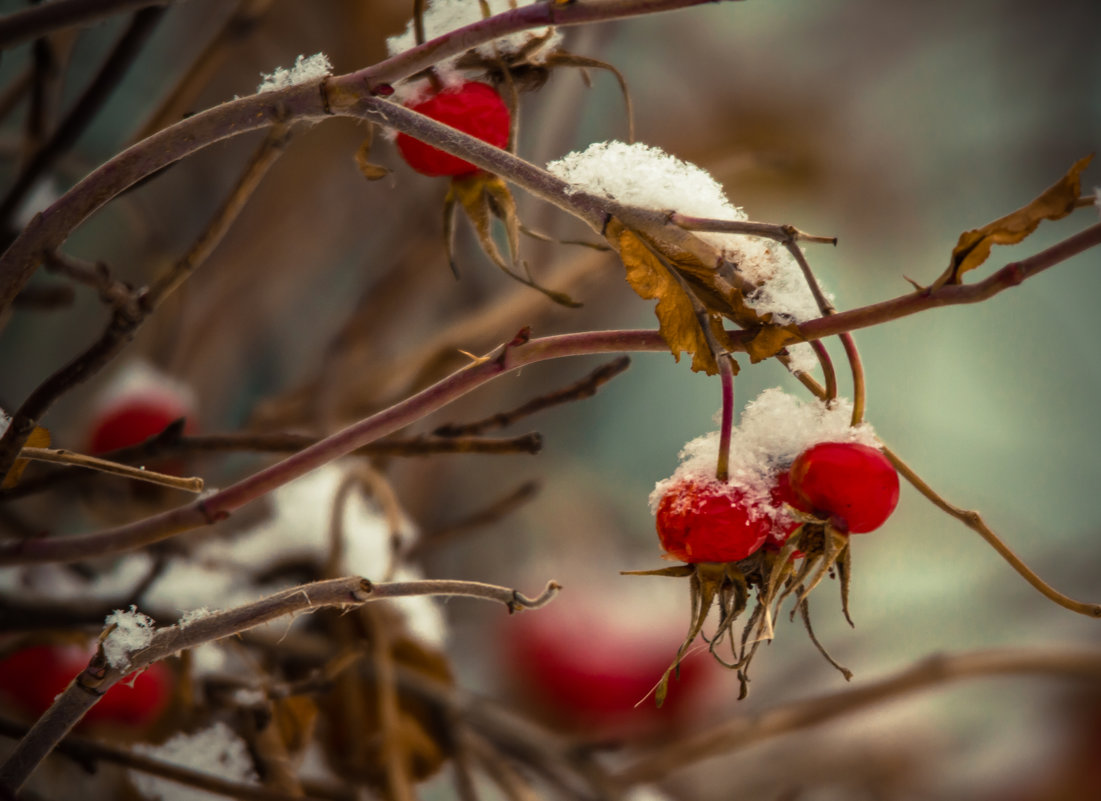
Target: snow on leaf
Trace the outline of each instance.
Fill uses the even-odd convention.
[[[962,233],[953,251],[949,268],[935,282],[934,287],[961,283],[962,274],[979,266],[988,258],[993,244],[1010,245],[1018,243],[1034,232],[1043,220],[1057,220],[1069,214],[1075,207],[1081,192],[1081,173],[1093,158],[1092,154],[1077,161],[1064,176],[1024,207],[979,228]]]

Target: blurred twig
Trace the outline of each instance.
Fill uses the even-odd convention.
[[[877,682],[815,698],[782,705],[754,713],[746,713],[718,726],[659,745],[648,752],[637,755],[613,777],[625,787],[655,781],[709,758],[727,754],[768,739],[823,723],[912,693],[963,679],[1008,675],[1031,674],[1096,681],[1101,679],[1101,651],[1047,649],[1042,651],[1018,649],[979,651],[928,658],[894,676]]]
[[[584,378],[564,388],[535,398],[510,411],[498,413],[479,421],[465,424],[447,424],[437,427],[433,432],[436,436],[449,437],[481,434],[489,430],[506,427],[525,417],[556,405],[592,397],[601,386],[630,367],[630,357],[622,356],[597,368]]]

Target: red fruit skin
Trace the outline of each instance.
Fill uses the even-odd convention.
[[[65,689],[73,678],[83,670],[94,652],[81,647],[41,644],[24,648],[0,659],[0,697],[6,705],[31,718],[37,718],[51,705],[55,697]],[[162,663],[155,663],[143,672],[126,678],[112,686],[85,715],[80,725],[113,725],[131,729],[142,729],[154,723],[166,709],[171,698],[172,672]]]
[[[509,144],[510,117],[508,108],[494,89],[485,83],[467,82],[456,88],[449,88],[407,107],[500,148]],[[427,176],[466,176],[480,171],[477,166],[400,132],[396,138],[396,144],[403,158],[412,169]]]
[[[743,494],[715,482],[688,479],[673,485],[660,500],[656,515],[656,525],[660,543],[669,556],[689,563],[708,562],[733,562],[746,558],[762,546],[772,528],[772,516],[758,509],[755,517],[750,507],[742,502]]]
[[[899,497],[899,481],[897,472],[880,450],[858,443],[823,442],[813,446],[798,456],[792,464],[789,473],[791,486],[795,494],[813,511],[826,517],[835,516],[844,521],[850,533],[866,533],[874,530],[885,522],[896,507]]]
[[[690,721],[704,695],[709,694],[713,668],[704,649],[690,655],[682,662],[679,677],[671,678],[666,702],[658,709],[650,694],[675,656],[684,632],[679,627],[647,631],[628,631],[618,626],[598,608],[575,608],[571,610],[549,608],[510,619],[502,633],[503,654],[513,688],[534,707],[533,711],[556,727],[593,736],[616,736]]]
[[[181,417],[186,417],[190,410],[183,404],[167,394],[142,393],[121,398],[98,415],[89,435],[87,449],[90,454],[96,455],[138,444],[159,433],[170,424]]]
[[[763,547],[767,550],[778,551],[782,549],[791,535],[800,527],[801,523],[785,514],[780,513],[775,518]],[[788,472],[781,472],[777,478],[777,483],[769,495],[776,509],[781,510],[785,504],[797,510],[807,512],[811,511],[807,506],[806,502],[797,496],[791,488]],[[804,553],[799,550],[794,550],[791,556],[792,560],[803,557]]]

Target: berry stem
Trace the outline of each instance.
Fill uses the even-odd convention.
[[[853,408],[851,425],[856,426],[863,422],[866,392],[865,376],[861,359],[852,334],[846,331],[839,334],[851,369],[853,384]],[[797,238],[795,229],[791,229],[791,235],[782,242],[799,264],[808,285],[823,316],[827,317],[836,314],[836,309],[824,293],[805,256],[796,243]],[[836,397],[836,388],[830,393],[827,375],[827,402]]]
[[[1045,582],[1014,553],[987,525],[978,512],[957,507],[947,501],[919,476],[896,454],[881,442],[882,451],[898,472],[926,498],[943,511],[978,533],[1009,563],[1012,568],[1037,590],[1051,601],[1071,611],[1090,617],[1101,618],[1101,604],[1078,601],[1056,590]],[[797,378],[817,397],[824,398],[825,390],[813,377],[798,373]]]
[[[734,389],[734,379],[731,358],[728,354],[715,355],[719,368],[722,404],[721,411],[720,436],[716,469],[716,478],[723,483],[729,479],[729,453],[732,434],[735,398]]]
[[[883,453],[912,486],[936,506],[982,536],[1015,571],[1037,590],[1051,601],[1069,610],[1090,617],[1101,618],[1101,604],[1078,601],[1059,592],[1044,581],[1009,548],[985,522],[977,511],[963,509],[950,503],[937,493],[896,454],[884,445]]]

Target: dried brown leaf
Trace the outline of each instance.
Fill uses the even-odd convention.
[[[24,447],[37,448],[49,448],[51,441],[51,437],[47,429],[37,425],[24,443]],[[15,486],[19,481],[29,461],[25,459],[17,459],[0,485],[0,489],[8,489]]]
[[[1074,209],[1081,192],[1081,173],[1093,158],[1092,154],[1077,161],[1066,174],[1027,205],[1001,218],[976,229],[964,232],[953,250],[949,269],[935,282],[934,287],[961,283],[962,274],[979,266],[988,258],[994,244],[1009,245],[1018,243],[1031,234],[1043,220],[1057,220],[1067,215]]]
[[[609,235],[616,239],[621,259],[626,267],[626,279],[635,292],[644,299],[657,299],[655,313],[659,321],[659,328],[673,355],[679,361],[682,352],[692,355],[692,369],[712,375],[718,373],[718,366],[697,312],[697,307],[685,291],[684,287],[643,240],[638,235],[614,222],[609,225]],[[720,315],[708,310],[706,317],[716,341],[725,346],[729,344]]]

